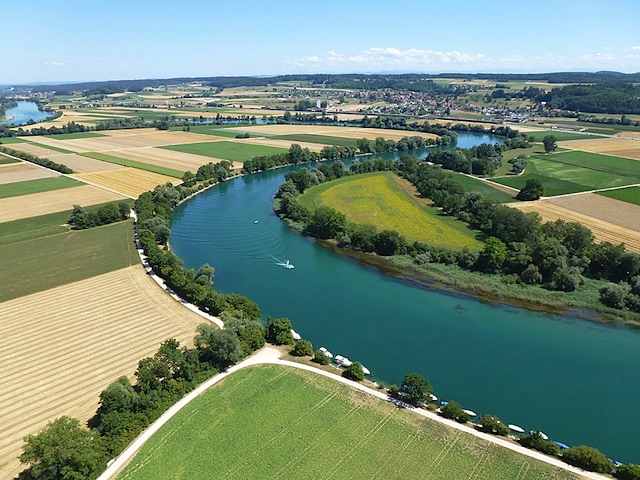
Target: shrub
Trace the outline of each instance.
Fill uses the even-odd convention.
[[[567,449],[563,453],[563,458],[566,462],[583,469],[600,473],[611,473],[613,466],[610,460],[601,452],[594,448],[582,445]]]
[[[296,341],[295,345],[292,352],[295,356],[310,356],[313,354],[313,350],[311,342],[306,340],[300,340]]]
[[[319,364],[324,365],[328,365],[331,361],[330,357],[326,355],[323,351],[319,350],[315,350],[313,361]]]
[[[618,466],[614,475],[617,479],[625,480],[640,480],[640,465],[632,464],[625,464]]]
[[[497,417],[490,415],[484,415],[481,419],[481,430],[488,433],[496,435],[508,435],[509,431],[508,427],[502,423],[502,421]]]
[[[541,452],[550,455],[557,456],[561,448],[554,442],[543,439],[541,432],[537,431],[532,431],[527,435],[520,439],[520,443],[524,446]]]
[[[450,401],[448,404],[441,409],[441,413],[443,417],[454,420],[459,423],[465,423],[469,420],[470,416],[466,413],[458,403],[454,401]]]
[[[342,375],[344,377],[356,381],[360,381],[364,379],[364,373],[361,366],[360,362],[354,362],[345,369]]]

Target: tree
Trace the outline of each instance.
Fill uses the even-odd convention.
[[[555,442],[550,441],[546,440],[542,437],[542,432],[533,430],[527,435],[521,438],[519,441],[523,446],[539,451],[546,454],[554,456],[558,455],[560,448]]]
[[[526,284],[533,285],[539,284],[542,282],[543,278],[537,266],[532,264],[529,264],[526,269],[521,272],[520,277],[520,281]]]
[[[85,478],[92,478],[105,468],[107,458],[106,451],[98,435],[93,432],[81,428],[79,420],[64,416],[48,423],[46,428],[36,435],[30,435],[24,438],[23,452],[20,457],[20,462],[31,466],[31,475],[36,479],[67,480],[73,480]]]
[[[314,354],[314,356],[313,361],[321,365],[327,365],[331,362],[331,358],[322,351],[320,350],[316,350]]]
[[[346,216],[342,213],[330,207],[324,206],[319,206],[311,217],[307,229],[308,233],[313,236],[323,239],[334,238],[346,228]]]
[[[142,222],[139,228],[151,230],[155,235],[157,244],[165,244],[169,237],[171,232],[169,227],[166,222],[162,219],[155,216],[151,218]]]
[[[606,305],[614,308],[621,309],[625,309],[626,300],[630,292],[630,286],[625,283],[620,284],[608,283],[600,288],[599,293],[601,302]]]
[[[501,240],[495,237],[490,237],[485,241],[485,245],[480,253],[477,264],[482,271],[493,273],[500,271],[507,257],[507,247]]]
[[[223,370],[229,366],[239,361],[242,357],[242,353],[239,339],[234,333],[228,330],[221,330],[208,323],[199,324],[196,330],[198,333],[194,339],[194,343],[200,352],[203,360],[208,361],[210,364]]]
[[[292,332],[291,333],[292,327],[290,320],[287,318],[273,318],[269,317],[267,320],[267,327],[266,338],[268,342],[277,345],[290,345],[294,344],[294,340]]]
[[[345,369],[342,375],[344,377],[356,381],[362,381],[364,378],[364,372],[359,361],[354,362]]]
[[[545,153],[549,153],[556,150],[557,148],[557,141],[555,136],[551,135],[546,135],[543,139],[543,146],[544,144]]]
[[[617,467],[614,476],[619,479],[624,480],[640,480],[640,465],[634,464],[624,464]]]
[[[111,384],[104,390],[100,393],[100,405],[99,412],[102,415],[112,412],[122,412],[131,411],[136,403],[138,397],[129,380],[126,376],[123,376]]]
[[[417,373],[409,373],[404,376],[403,382],[400,388],[404,394],[408,402],[417,405],[426,402],[433,389],[427,379]]]
[[[366,138],[362,138],[357,140],[356,145],[361,154],[366,154],[371,153],[372,149],[371,146],[371,142]]]
[[[526,181],[525,185],[519,192],[516,196],[517,200],[526,201],[538,200],[544,193],[544,188],[541,181],[536,178],[531,178]]]
[[[313,350],[311,342],[307,340],[299,339],[301,340],[297,340],[293,349],[292,352],[295,356],[310,356],[313,354]]]
[[[215,272],[215,269],[205,262],[199,269],[196,274],[195,278],[195,282],[201,285],[212,285]]]
[[[469,420],[470,416],[466,413],[458,403],[454,401],[451,401],[441,409],[442,416],[446,418],[454,420],[459,423],[465,423]]]
[[[481,419],[481,430],[487,433],[498,435],[506,436],[509,432],[509,428],[505,425],[502,422],[499,418],[491,415],[484,415]]]
[[[601,452],[594,448],[583,445],[572,447],[563,451],[562,457],[566,462],[583,469],[599,473],[603,473],[607,474],[611,473],[613,466],[610,460]]]

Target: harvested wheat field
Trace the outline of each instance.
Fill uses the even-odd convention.
[[[60,154],[53,156],[49,156],[50,159],[56,162],[67,166],[75,172],[81,173],[86,172],[93,172],[111,170],[123,168],[123,166],[103,161],[98,160],[83,156],[74,154]]]
[[[596,139],[559,141],[558,145],[562,147],[586,151],[636,159],[640,160],[640,141],[620,138],[598,138]]]
[[[624,131],[617,134],[615,135],[618,137],[627,138],[631,138],[640,139],[640,132],[630,131]]]
[[[42,146],[31,143],[24,142],[22,143],[18,143],[7,145],[10,149],[27,153],[40,157],[52,159],[55,156],[60,154],[60,152],[53,150],[47,148]],[[57,141],[56,140],[57,144],[62,144],[62,141]],[[62,145],[60,148],[64,148]],[[39,137],[33,137],[36,138],[41,138]]]
[[[73,209],[74,204],[86,206],[121,200],[125,197],[97,187],[88,185],[73,187],[0,199],[0,218],[4,222]]]
[[[596,194],[591,193],[587,194],[573,195],[548,199],[543,201],[563,208],[623,227],[636,231],[640,237],[640,206],[630,203]]]
[[[183,171],[190,171],[195,173],[200,166],[216,160],[211,158],[198,155],[163,149],[161,148],[147,147],[149,148],[131,149],[109,152],[114,156],[122,158]]]
[[[149,131],[146,129],[141,134],[136,131],[128,130],[128,134],[114,135],[102,137],[81,138],[66,140],[58,140],[46,137],[34,137],[34,141],[39,143],[69,150],[77,153],[86,152],[105,152],[129,148],[149,147],[187,143],[208,142],[212,141],[212,136],[183,132]]]
[[[396,130],[373,128],[345,127],[314,125],[259,125],[250,127],[229,128],[232,130],[256,132],[269,135],[313,134],[318,135],[324,135],[348,138],[367,138],[372,140],[378,137],[384,137],[385,139],[398,140],[404,137],[411,136],[420,136],[424,138],[438,138],[433,134],[400,130]]]
[[[0,437],[0,478],[12,478],[21,470],[17,458],[21,451],[22,439],[25,435],[34,434],[46,426],[47,422],[63,415],[68,415],[86,422],[96,411],[101,391],[121,375],[132,376],[140,359],[155,353],[161,342],[172,337],[191,346],[195,328],[203,319],[169,297],[146,273],[141,264],[31,295],[0,303],[0,328],[3,333],[0,355],[3,360],[3,374],[0,378],[0,423],[3,433]]]
[[[113,190],[128,196],[137,198],[141,194],[147,191],[153,190],[156,186],[177,181],[176,178],[130,167],[126,167],[121,169],[99,172],[92,172],[76,174],[72,176],[78,179],[96,184]]]
[[[53,171],[35,166],[26,162],[21,162],[3,165],[0,165],[0,184],[5,184],[17,182],[58,176],[59,174]]]
[[[536,201],[532,202],[527,202],[508,204],[507,206],[518,209],[524,212],[530,212],[534,211],[540,214],[544,221],[554,221],[560,219],[570,222],[577,222],[590,229],[593,233],[597,242],[603,242],[607,241],[615,244],[624,243],[627,249],[631,251],[640,252],[640,234],[636,231],[623,227],[580,213],[552,204],[541,201]]]

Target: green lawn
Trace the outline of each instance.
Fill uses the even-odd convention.
[[[302,479],[332,478],[337,480],[366,479],[439,479],[480,478],[486,480],[513,479],[577,479],[570,473],[450,428],[316,374],[278,365],[265,365],[240,370],[195,399],[164,426],[147,442],[119,476],[118,480],[163,480],[169,478],[178,480],[283,478]]]
[[[66,225],[73,210],[68,210],[44,215],[0,223],[0,245],[25,241],[66,232],[70,230],[70,227]],[[84,207],[87,212],[97,211],[103,204]],[[132,199],[121,200],[128,203],[132,206],[133,200]]]
[[[58,176],[54,177],[30,180],[0,185],[0,198],[5,198],[25,195],[79,186],[84,185],[83,183],[64,176]]]
[[[132,220],[86,230],[69,232],[0,246],[0,256],[3,260],[0,272],[0,302],[81,280],[139,263],[139,259],[134,243]]]
[[[379,229],[391,229],[397,231],[408,239],[421,241],[437,245],[458,248],[469,247],[482,248],[482,243],[477,239],[479,233],[468,228],[466,224],[443,214],[435,207],[426,206],[418,199],[405,191],[399,184],[400,179],[390,172],[374,172],[374,173],[345,177],[310,188],[300,198],[301,204],[312,210],[322,205],[327,205],[346,214],[347,218],[356,223],[372,224]]]
[[[306,134],[292,134],[288,135],[279,135],[270,138],[286,140],[294,142],[303,142],[316,143],[325,145],[344,146],[356,146],[357,142],[357,139],[324,135]]]
[[[281,148],[224,141],[214,142],[174,145],[159,147],[170,150],[233,161],[242,162],[259,155],[272,155],[281,153],[285,153],[289,150]]]
[[[84,152],[79,155],[111,163],[148,171],[173,177],[181,179],[185,172],[178,170],[146,163],[136,161],[122,158],[107,154],[96,152]]]
[[[620,189],[599,192],[600,195],[639,205],[640,205],[640,187],[631,187]]]
[[[552,196],[564,194],[640,183],[640,162],[622,158],[577,151],[571,151],[555,154],[530,157],[525,173],[519,176],[504,177],[492,179],[498,183],[521,189],[529,178],[538,178],[544,186],[544,196]],[[633,175],[629,173],[638,172]]]
[[[476,191],[482,194],[489,199],[499,203],[506,203],[515,202],[516,200],[514,196],[516,192],[512,195],[496,188],[482,180],[457,173],[453,173],[453,178],[456,183],[458,183],[464,187],[465,191],[470,192]]]
[[[98,137],[104,137],[105,135],[100,133],[92,132],[78,132],[76,133],[60,134],[52,135],[48,138],[59,140],[74,139],[91,138]]]

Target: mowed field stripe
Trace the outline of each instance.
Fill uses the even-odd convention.
[[[70,284],[0,303],[0,328],[3,332],[3,341],[0,347],[0,357],[7,360],[0,382],[0,424],[4,433],[0,438],[0,478],[13,478],[21,469],[18,459],[24,435],[37,433],[47,422],[63,415],[75,416],[84,422],[90,418],[98,407],[99,393],[121,375],[132,376],[140,359],[153,354],[164,340],[172,337],[191,346],[196,327],[203,319],[172,299],[148,277],[143,267],[136,265]]]

